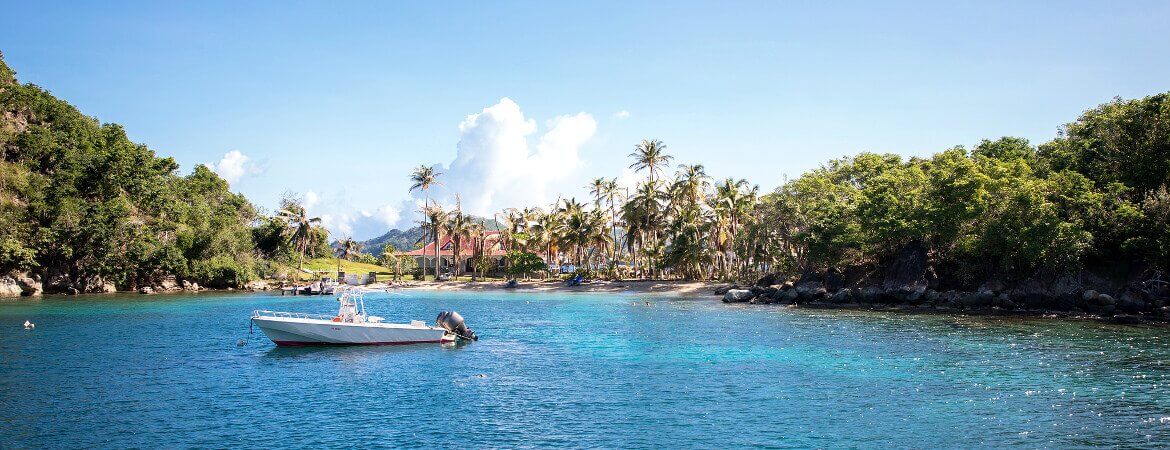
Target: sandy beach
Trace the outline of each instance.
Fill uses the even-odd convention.
[[[588,281],[578,286],[569,286],[562,280],[531,280],[519,282],[516,288],[506,288],[503,281],[481,282],[454,281],[446,282],[423,282],[413,281],[382,284],[386,289],[456,291],[508,290],[523,292],[584,292],[607,293],[648,293],[717,298],[713,293],[714,289],[723,283],[702,281],[660,280]]]

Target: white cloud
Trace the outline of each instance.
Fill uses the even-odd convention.
[[[630,112],[626,110],[622,110],[613,114],[613,118],[618,119],[624,119],[630,117]]]
[[[224,154],[220,161],[214,164],[206,164],[210,168],[231,185],[235,185],[240,179],[246,175],[255,175],[263,172],[263,167],[252,162],[251,158],[237,150],[232,150]]]
[[[400,217],[400,209],[392,205],[383,205],[373,213],[372,217],[377,219],[387,226],[392,226],[397,223]]]
[[[381,235],[398,224],[400,218],[399,209],[396,205],[387,204],[372,210],[357,210],[346,201],[347,196],[344,191],[328,195],[326,201],[322,201],[321,197],[313,191],[307,191],[304,196],[304,204],[310,214],[321,218],[321,225],[330,231],[330,240],[335,240],[350,237],[359,240],[365,240]],[[321,206],[316,209],[309,209],[316,204]]]
[[[646,172],[640,173],[635,172],[632,168],[627,167],[622,169],[620,176],[617,179],[619,186],[626,188],[631,192],[634,192],[638,185],[648,179],[648,175]]]
[[[319,201],[319,197],[317,193],[311,190],[305,193],[303,202],[303,206],[306,211],[311,210],[317,205]]]
[[[533,149],[529,139],[538,129],[535,120],[525,117],[518,104],[508,98],[503,98],[498,103],[466,117],[459,126],[460,136],[455,160],[446,167],[438,168],[443,187],[435,188],[431,195],[446,204],[452,204],[454,193],[461,196],[463,210],[473,214],[489,217],[503,208],[544,204],[553,200],[546,197],[550,187],[565,180],[581,166],[580,149],[596,132],[597,122],[590,114],[584,112],[556,117],[545,124],[546,131],[539,137]],[[423,194],[416,191],[416,197]]]
[[[338,239],[347,236],[352,236],[352,227],[350,224],[350,220],[347,215],[337,215],[330,213],[325,213],[318,216],[321,220],[321,226],[330,231],[330,239]]]

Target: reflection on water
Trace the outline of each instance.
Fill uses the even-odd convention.
[[[493,447],[709,447],[748,446],[833,447],[1073,447],[1095,445],[1155,447],[1170,438],[1170,345],[1167,328],[1027,318],[935,315],[724,305],[713,299],[677,299],[656,295],[407,292],[367,296],[367,309],[389,321],[430,320],[441,310],[458,310],[483,337],[473,344],[364,347],[276,347],[258,331],[248,335],[249,313],[256,308],[330,314],[337,306],[332,298],[236,294],[228,295],[51,297],[0,302],[0,434],[8,445],[36,447],[214,447],[294,442],[302,446],[407,445]],[[37,323],[36,330],[23,330],[24,319]]]

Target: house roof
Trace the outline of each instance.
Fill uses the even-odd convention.
[[[486,247],[486,253],[492,256],[505,256],[506,250],[502,248],[499,241],[501,236],[499,231],[485,231]],[[404,252],[399,252],[398,255],[415,256],[429,256],[433,257],[435,253],[435,245],[432,241],[422,248]],[[440,256],[454,256],[454,243],[451,236],[444,236],[440,241],[439,252]],[[459,256],[464,257],[471,256],[472,252],[470,241],[463,241]]]

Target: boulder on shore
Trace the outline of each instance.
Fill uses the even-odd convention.
[[[795,302],[799,296],[799,295],[795,288],[791,287],[787,287],[780,290],[775,296],[776,300],[780,303],[787,304],[791,304]]]
[[[31,275],[27,273],[17,273],[14,278],[16,282],[22,289],[22,295],[29,296],[40,296],[43,292],[43,288],[40,277],[37,275]]]
[[[848,288],[844,288],[839,290],[830,297],[830,302],[837,304],[843,304],[850,303],[853,298],[853,290]]]
[[[714,289],[714,295],[718,295],[721,296],[726,294],[730,290],[740,288],[735,284],[728,285],[720,286]]]
[[[747,302],[756,296],[751,290],[743,289],[731,289],[726,292],[723,297],[723,302],[727,303],[740,302]]]
[[[179,290],[180,286],[175,276],[168,276],[163,278],[159,284],[156,289],[162,291],[172,291]]]
[[[17,283],[13,277],[4,276],[6,277],[0,277],[0,297],[17,297],[23,295],[23,290]]]
[[[765,287],[777,284],[784,279],[779,272],[773,272],[765,275],[756,281],[755,286],[761,287]]]

